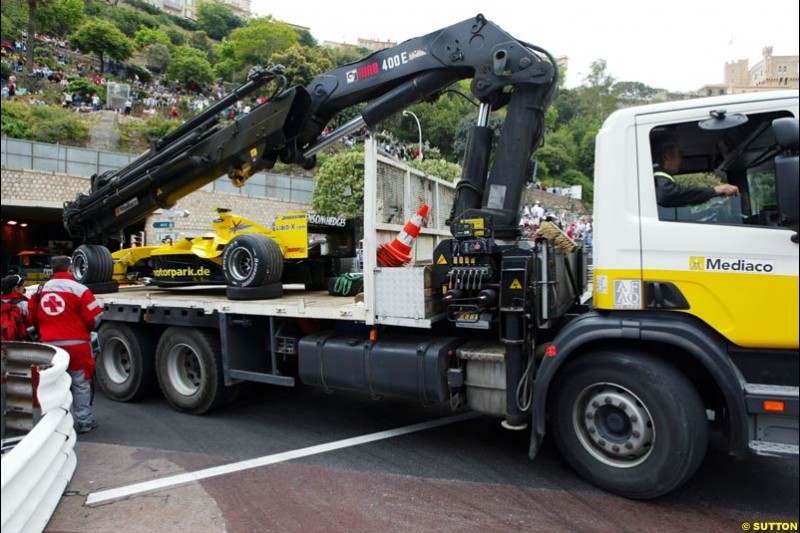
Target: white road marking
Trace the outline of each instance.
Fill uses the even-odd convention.
[[[399,428],[379,432],[286,452],[275,454],[205,469],[96,492],[90,493],[85,501],[86,505],[97,505],[143,493],[147,493],[208,478],[232,473],[341,449],[391,438],[468,420],[480,415],[471,412],[463,414],[447,417]]]

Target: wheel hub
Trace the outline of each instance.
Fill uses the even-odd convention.
[[[578,397],[573,410],[573,421],[579,440],[586,450],[599,460],[611,466],[627,468],[641,464],[651,453],[655,437],[655,432],[652,417],[643,402],[634,394],[622,386],[610,383],[598,383],[585,388]]]
[[[244,248],[240,247],[232,252],[230,273],[232,274],[234,278],[240,281],[246,279],[252,271],[253,265],[253,257],[251,253]]]
[[[196,393],[200,388],[202,380],[202,372],[199,359],[196,353],[188,346],[184,344],[180,344],[173,347],[170,351],[167,357],[167,370],[170,382],[177,392],[185,396],[190,396]]]
[[[107,376],[111,381],[117,384],[123,384],[130,378],[131,368],[131,361],[130,350],[127,344],[119,338],[113,338],[106,341],[104,344],[102,363]]]

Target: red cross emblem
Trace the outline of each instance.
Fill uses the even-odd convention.
[[[57,294],[51,293],[44,296],[42,300],[41,307],[45,313],[51,316],[56,316],[61,314],[66,309],[66,304],[62,297]]]

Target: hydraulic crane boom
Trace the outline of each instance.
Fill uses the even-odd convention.
[[[472,132],[464,162],[464,174],[455,213],[478,208],[494,213],[497,227],[513,233],[527,161],[542,137],[544,110],[555,95],[557,83],[555,60],[545,51],[515,39],[479,14],[474,18],[400,44],[316,77],[308,86],[285,89],[282,67],[252,69],[245,84],[165,137],[153,143],[150,150],[124,168],[93,177],[90,192],[64,204],[64,224],[71,236],[97,244],[117,237],[123,229],[145,218],[158,208],[168,208],[184,196],[225,174],[239,185],[259,170],[271,168],[278,160],[311,168],[315,162],[314,154],[342,136],[366,126],[371,127],[412,104],[430,99],[458,80],[472,78],[471,91],[482,105],[477,132]],[[229,125],[220,124],[220,111],[269,83],[277,83],[276,95]],[[489,180],[486,184],[492,132],[486,126],[490,109],[498,109],[511,103]],[[322,140],[320,135],[331,118],[348,107],[367,102],[360,116]]]

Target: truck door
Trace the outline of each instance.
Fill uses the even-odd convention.
[[[738,346],[754,348],[798,348],[798,245],[790,240],[796,229],[783,228],[777,208],[774,167],[776,148],[770,122],[775,118],[798,115],[798,98],[766,99],[762,96],[748,102],[737,96],[722,105],[717,99],[712,106],[637,115],[638,172],[640,183],[641,243],[645,309],[670,309],[695,315]],[[737,186],[741,194],[726,198],[719,197],[694,205],[664,207],[658,205],[654,171],[664,172],[664,168],[653,168],[660,158],[659,147],[666,139],[672,139],[681,151],[680,169],[669,176],[675,183],[705,187],[727,182]],[[739,114],[747,118],[745,123],[737,116],[738,125],[717,129],[702,127],[698,124],[711,118],[710,112],[721,108],[732,118]]]

